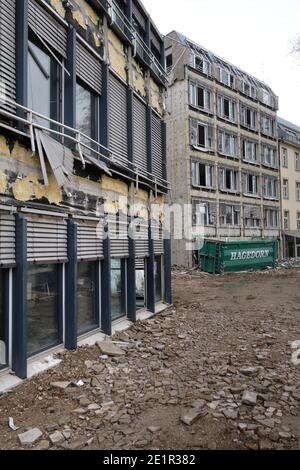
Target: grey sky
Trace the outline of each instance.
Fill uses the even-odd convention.
[[[293,41],[300,32],[300,0],[186,0],[182,1],[174,0],[142,0],[145,6],[163,35],[174,29],[182,33],[201,45],[267,83],[279,97],[279,115],[284,118],[300,126],[300,57],[297,61],[290,53]]]

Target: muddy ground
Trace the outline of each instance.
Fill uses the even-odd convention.
[[[286,270],[213,276],[197,272],[184,273],[177,271],[173,274],[174,294],[174,307],[148,321],[136,323],[131,329],[116,335],[112,340],[126,343],[119,345],[125,354],[101,359],[99,346],[80,348],[77,352],[61,354],[62,362],[58,367],[27,381],[9,393],[0,397],[0,449],[22,449],[18,435],[37,427],[41,431],[31,448],[40,449],[284,449],[300,449],[300,365],[293,364],[291,343],[300,339],[300,269]],[[10,415],[19,429],[13,432],[8,425]],[[68,382],[83,380],[81,388]],[[68,384],[52,384],[63,380]]]

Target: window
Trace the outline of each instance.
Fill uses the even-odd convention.
[[[272,107],[273,103],[273,98],[271,94],[267,91],[263,89],[261,89],[261,102],[266,105]]]
[[[275,119],[267,115],[263,114],[261,114],[261,133],[272,137],[275,137]]]
[[[193,226],[202,226],[204,223],[204,226],[214,226],[216,222],[216,202],[212,201],[193,199],[192,202],[192,212]]]
[[[218,96],[218,115],[223,118],[234,122],[236,121],[236,102],[229,98],[219,95]]]
[[[300,212],[297,212],[297,230],[300,230]]]
[[[254,86],[249,83],[245,81],[243,81],[242,86],[242,92],[246,95],[251,98],[256,99],[257,95],[257,90]]]
[[[4,273],[2,269],[0,269],[0,369],[7,365],[8,341],[7,315],[5,304],[6,296],[6,286],[5,277]]]
[[[278,167],[277,156],[277,152],[276,147],[272,147],[267,145],[262,145],[262,164],[269,167],[276,168]]]
[[[173,66],[173,58],[172,54],[170,54],[166,56],[166,65],[167,71],[169,74]]]
[[[223,226],[239,227],[240,225],[240,206],[232,204],[221,203],[220,206],[220,225]]]
[[[97,135],[96,128],[98,113],[97,104],[97,100],[96,96],[85,87],[77,82],[76,87],[76,128],[88,137],[94,140],[97,140]],[[82,142],[89,147],[93,148],[94,145],[91,142],[89,138],[82,137]],[[83,152],[87,154],[91,153],[88,148],[83,147]]]
[[[296,200],[299,201],[300,201],[300,182],[296,182]]]
[[[98,307],[99,303],[97,283],[99,283],[99,277],[97,271],[99,263],[92,261],[78,263],[77,292],[77,330],[79,335],[97,328],[99,323]]]
[[[190,91],[190,104],[199,108],[207,111],[211,111],[212,100],[212,96],[211,91],[194,83],[191,82],[189,87]]]
[[[200,187],[213,188],[214,169],[213,165],[192,161],[192,185]]]
[[[276,178],[270,177],[264,177],[264,196],[268,198],[278,198],[278,181]]]
[[[268,229],[275,229],[279,227],[279,213],[277,209],[273,209],[269,208],[271,209],[265,209],[265,227]]]
[[[238,192],[239,188],[239,171],[237,170],[225,168],[220,168],[219,171],[219,189],[223,191],[234,192]]]
[[[245,228],[260,228],[261,226],[261,218],[262,220],[261,212],[261,208],[258,206],[249,206],[245,205],[244,208],[244,222]]]
[[[289,183],[288,179],[283,179],[283,183],[282,190],[283,197],[284,199],[288,199],[289,197]]]
[[[257,196],[260,195],[260,179],[259,175],[252,174],[248,173],[247,173],[243,175],[244,193],[249,195],[253,195]]]
[[[241,105],[240,110],[240,115],[241,125],[252,130],[257,130],[257,112],[253,109],[247,106],[243,105]]]
[[[144,308],[146,305],[146,294],[145,273],[145,260],[137,260],[138,267],[136,267],[136,306],[139,310],[140,309]]]
[[[290,224],[290,214],[288,210],[285,210],[284,213],[284,230],[289,230]]]
[[[28,355],[32,355],[57,345],[61,342],[61,305],[62,301],[61,290],[61,267],[58,265],[28,265],[27,287],[28,327]]]
[[[248,162],[258,163],[259,158],[258,153],[258,145],[256,142],[246,139],[242,139],[242,158]]]
[[[198,148],[209,150],[213,150],[213,130],[212,126],[208,125],[209,124],[200,123],[196,120],[191,119],[191,124],[192,130],[191,135],[192,145]]]
[[[282,167],[287,168],[288,168],[288,153],[286,148],[282,148]]]
[[[162,299],[162,257],[160,256],[156,256],[154,262],[154,272],[155,292],[155,301],[156,303],[161,301]]]
[[[295,169],[296,171],[300,171],[300,155],[299,153],[295,153]]]
[[[206,60],[199,56],[195,56],[194,61],[194,66],[197,70],[206,75],[210,75],[211,73],[211,67],[210,63]]]
[[[125,316],[126,312],[125,295],[125,285],[126,281],[125,266],[125,260],[116,259],[112,259],[111,262],[111,304],[112,320],[115,320]]]
[[[29,41],[28,44],[28,107],[33,110],[47,117],[55,120],[59,120],[59,94],[60,72],[59,67],[55,59],[46,52],[43,47]],[[46,127],[50,127],[49,121],[41,118],[35,118],[36,122]]]
[[[233,88],[235,84],[235,79],[233,75],[227,70],[223,68],[221,68],[219,69],[220,77],[220,82],[225,85],[231,88]]]
[[[228,156],[237,156],[237,136],[226,131],[219,131],[219,153],[224,154]]]

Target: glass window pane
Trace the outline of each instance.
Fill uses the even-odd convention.
[[[98,318],[96,306],[97,296],[96,282],[97,282],[96,270],[99,264],[95,262],[82,262],[78,264],[77,298],[78,304],[77,303],[78,314],[77,318],[78,326],[78,334],[82,334],[98,327]]]
[[[92,94],[86,89],[77,83],[76,88],[76,126],[78,130],[90,137],[92,136]]]
[[[122,307],[122,269],[121,260],[112,259],[111,262],[111,302],[112,320],[115,320],[123,316]]]
[[[28,69],[28,107],[45,116],[50,117],[51,95],[51,82],[50,78],[51,74],[51,59],[47,54],[29,40]],[[38,123],[46,127],[50,127],[49,122],[41,119],[35,118]]]
[[[145,268],[143,269],[138,268],[137,270],[136,268],[136,306],[139,310],[145,307]]]
[[[156,257],[155,259],[154,266],[155,286],[155,302],[158,302],[162,300],[162,280],[161,261],[161,257]]]
[[[2,270],[0,268],[0,369],[4,367],[6,365],[7,361],[7,354],[6,321],[6,313],[4,310],[4,282]]]
[[[28,355],[34,354],[46,349],[54,346],[60,343],[61,298],[60,297],[60,277],[59,272],[60,266],[54,265],[29,265],[28,269],[27,286],[28,320]]]

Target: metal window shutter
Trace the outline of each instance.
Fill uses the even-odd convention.
[[[157,115],[152,112],[152,148],[153,152],[152,157],[152,174],[158,178],[162,178],[162,132],[161,119]]]
[[[80,219],[76,221],[78,225],[77,230],[77,257],[79,261],[84,260],[88,260],[103,259],[104,255],[103,250],[103,234],[104,230],[102,220],[96,220],[94,221],[90,220]]]
[[[109,81],[109,149],[114,153],[128,160],[128,146],[127,123],[127,96],[126,87],[115,77],[110,72]]]
[[[15,251],[15,219],[14,215],[7,211],[0,211],[0,266],[4,267],[13,266],[16,264]]]
[[[141,102],[142,101],[135,96],[133,98],[133,162],[137,165],[139,169],[143,170],[146,172],[148,171],[147,156],[147,139],[146,110],[146,106]]]
[[[95,92],[98,94],[102,94],[102,68],[100,60],[94,55],[85,47],[77,41],[76,50],[76,70],[77,76]]]
[[[64,27],[53,17],[35,0],[29,0],[28,9],[28,23],[31,28],[45,41],[51,46],[62,56],[66,58],[67,56],[67,33]]]
[[[16,102],[16,41],[15,4],[15,0],[0,0],[0,94],[4,93],[6,97]],[[15,107],[9,104],[0,103],[0,106],[4,109],[11,112],[15,112]]]
[[[137,270],[144,270],[145,268],[145,260],[143,259],[136,259],[136,261],[135,266]]]
[[[160,223],[159,226],[156,222],[156,224],[152,224],[151,228],[152,232],[152,236],[154,248],[154,253],[157,254],[163,254],[164,252],[164,248],[163,233],[162,226]]]
[[[110,240],[110,250],[112,258],[125,258],[129,257],[129,252],[128,229],[128,222],[124,220],[118,220],[109,219],[108,224]]]
[[[148,224],[145,220],[144,222],[139,222],[137,226],[140,227],[140,231],[136,232],[135,249],[135,255],[137,259],[149,257],[149,239]]]
[[[54,262],[58,263],[67,261],[67,221],[62,217],[48,216],[33,214],[26,214],[27,224],[27,258],[28,262]]]

